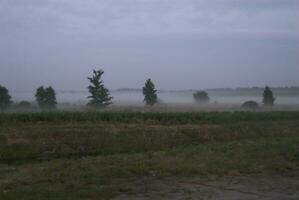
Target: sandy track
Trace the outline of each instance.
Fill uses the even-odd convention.
[[[123,194],[114,199],[117,200],[153,200],[151,199],[160,200],[209,200],[299,200],[299,173],[297,173],[278,175],[270,174],[243,176],[206,177],[183,178],[177,179],[173,178],[164,180],[141,180],[140,185],[141,189],[135,194]]]

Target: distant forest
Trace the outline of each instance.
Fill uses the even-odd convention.
[[[224,92],[248,92],[252,91],[257,92],[262,92],[264,89],[264,87],[240,87],[236,88],[218,88],[204,89],[200,89],[205,91]],[[294,92],[299,92],[299,86],[293,86],[291,87],[271,87],[271,89],[275,92],[287,92],[285,93]],[[116,90],[116,91],[123,92],[138,92],[142,90],[143,89],[137,88],[121,88]],[[189,91],[190,92],[196,91],[199,89],[189,89],[187,90],[160,90],[158,91],[165,92],[185,92]]]

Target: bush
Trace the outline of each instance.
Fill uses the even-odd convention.
[[[198,91],[194,93],[193,96],[196,103],[209,103],[210,99],[207,92],[203,91]]]
[[[251,109],[258,109],[259,108],[259,104],[257,102],[253,101],[247,101],[242,104],[242,108]]]
[[[31,109],[32,107],[31,103],[27,101],[22,101],[20,102],[14,106],[18,109]]]

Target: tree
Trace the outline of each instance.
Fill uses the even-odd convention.
[[[37,88],[35,96],[36,98],[36,100],[39,106],[42,110],[52,110],[56,108],[57,101],[56,100],[56,94],[54,89],[50,86],[48,88],[44,88],[42,85],[41,87]]]
[[[273,106],[274,104],[275,99],[273,95],[273,93],[269,87],[267,86],[266,86],[264,91],[263,94],[263,104],[266,106]]]
[[[146,79],[145,86],[143,88],[144,102],[145,100],[146,105],[148,105],[152,106],[158,102],[157,93],[156,95],[157,89],[156,91],[154,83],[150,80],[152,79],[148,79],[147,81]]]
[[[193,95],[195,102],[200,103],[209,103],[210,99],[207,92],[203,91],[198,91],[193,94]]]
[[[40,87],[36,89],[36,93],[35,94],[36,100],[40,108],[44,108],[46,106],[46,102],[45,100],[46,94],[45,90],[43,86],[40,86]]]
[[[8,89],[3,86],[0,85],[0,111],[2,111],[9,107],[10,106],[12,102],[11,99],[11,95],[10,97]]]
[[[56,107],[57,102],[56,99],[56,93],[54,89],[51,86],[45,89],[46,97],[46,105],[51,109],[55,109]]]
[[[89,82],[90,80],[90,86],[89,84],[88,89],[91,95],[87,97],[90,99],[88,105],[91,106],[99,108],[105,107],[111,104],[112,104],[112,100],[113,98],[110,94],[109,90],[106,88],[105,87],[102,80],[101,79],[104,72],[103,70],[93,70],[93,75],[92,77],[88,77]]]

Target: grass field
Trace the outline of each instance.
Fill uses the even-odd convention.
[[[235,176],[255,174],[267,172],[282,173],[299,170],[299,112],[233,112],[211,113],[151,113],[129,112],[106,112],[102,113],[90,112],[59,112],[49,113],[0,114],[0,199],[110,199],[122,194],[134,194],[143,190],[139,180],[161,180],[171,178],[202,176],[219,176],[230,175]]]

